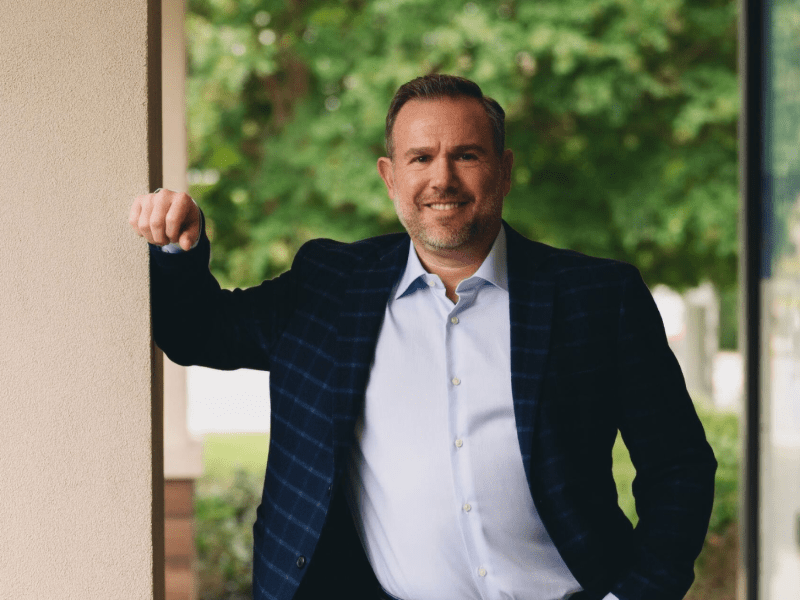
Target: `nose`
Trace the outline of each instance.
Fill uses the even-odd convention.
[[[451,193],[457,191],[458,185],[458,180],[455,166],[449,157],[441,156],[436,158],[431,166],[430,184],[431,188],[440,194]]]

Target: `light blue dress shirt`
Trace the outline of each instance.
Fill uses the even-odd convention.
[[[349,473],[348,499],[366,552],[378,580],[388,593],[404,600],[563,600],[582,589],[559,555],[536,511],[527,483],[518,441],[511,388],[509,299],[507,280],[505,231],[501,230],[492,248],[477,272],[457,285],[458,303],[448,300],[440,277],[426,272],[411,244],[406,270],[389,298],[366,391],[365,412],[358,420]]]

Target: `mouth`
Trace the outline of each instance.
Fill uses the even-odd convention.
[[[438,203],[426,204],[425,206],[433,210],[440,211],[444,211],[453,210],[467,204],[466,202],[451,202],[447,203]]]

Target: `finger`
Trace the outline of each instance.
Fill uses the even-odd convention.
[[[181,247],[185,252],[191,250],[193,245],[195,241],[195,236],[188,230],[181,234],[179,242]]]
[[[143,236],[138,227],[139,218],[142,208],[139,196],[134,201],[131,207],[129,214],[129,223],[134,230],[138,234],[136,235]]]
[[[162,190],[158,194],[153,194],[152,209],[149,216],[149,227],[153,242],[158,245],[167,245],[170,241],[165,233],[166,221],[166,215],[169,209],[170,201],[169,195]]]
[[[150,215],[152,208],[152,195],[148,194],[140,197],[140,209],[137,227],[140,233],[149,243],[153,244],[154,242],[150,229]]]
[[[185,197],[182,196],[172,201],[165,218],[165,233],[170,243],[178,242],[182,231],[186,228],[186,221],[189,216],[189,212],[191,200],[187,202],[188,196]]]
[[[180,194],[178,199],[173,203],[167,216],[167,231],[171,242],[177,242],[182,244],[185,237],[189,240],[187,250],[194,246],[200,236],[200,212],[199,208],[192,198],[186,194]]]

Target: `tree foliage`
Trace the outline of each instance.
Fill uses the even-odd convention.
[[[191,190],[207,214],[215,249],[212,266],[226,284],[248,285],[287,269],[298,246],[314,236],[350,240],[401,229],[374,164],[383,153],[384,117],[393,93],[402,83],[425,73],[444,72],[472,78],[507,110],[507,146],[515,151],[513,186],[503,216],[523,234],[546,243],[635,263],[649,282],[684,287],[708,278],[723,288],[735,282],[737,245],[737,145],[736,4],[731,0],[560,0],[469,2],[456,0],[350,0],[334,3],[315,0],[190,0],[188,17],[190,165],[195,175]]]
[[[800,246],[791,231],[800,227],[800,38],[800,5],[789,0],[778,0],[770,6],[769,34],[765,69],[768,79],[765,99],[768,106],[764,121],[765,133],[765,176],[762,181],[764,201],[765,228],[769,231],[763,250],[766,255],[763,263],[767,268],[765,275],[795,276],[800,270],[797,258],[800,254]]]

